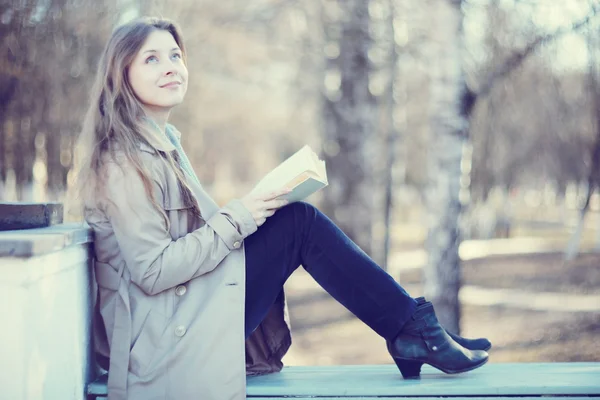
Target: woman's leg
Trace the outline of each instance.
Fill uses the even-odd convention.
[[[325,215],[308,203],[298,202],[281,208],[254,233],[245,240],[246,264],[246,310],[245,333],[247,338],[264,318],[290,275],[300,265],[331,295],[386,340],[395,338],[416,309],[417,304],[399,284],[376,264],[372,259],[353,242]]]

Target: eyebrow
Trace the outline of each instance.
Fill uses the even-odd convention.
[[[153,52],[157,52],[157,50],[151,49],[149,50],[147,50],[143,52],[143,54]],[[171,51],[180,50],[180,48],[179,47],[175,47],[170,50]]]

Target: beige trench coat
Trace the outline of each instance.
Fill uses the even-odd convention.
[[[188,213],[180,195],[175,175],[162,161],[152,147],[140,144],[142,159],[153,180],[155,197],[168,215],[170,230],[145,194],[143,184],[132,167],[122,169],[113,163],[108,169],[108,188],[106,198],[97,199],[95,204],[86,206],[85,219],[95,232],[95,273],[99,295],[96,308],[104,327],[95,326],[96,351],[110,357],[108,388],[109,400],[195,399],[208,400],[246,399],[246,374],[259,374],[280,371],[283,365],[281,359],[292,343],[283,292],[261,325],[245,343],[244,336],[245,262],[244,238],[256,231],[257,227],[251,215],[239,200],[234,200],[221,209],[196,181],[188,176],[188,181],[200,207],[202,219]],[[160,142],[160,150],[173,150],[172,144]]]

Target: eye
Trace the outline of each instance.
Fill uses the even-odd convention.
[[[148,63],[158,61],[158,58],[156,56],[152,55],[147,58],[146,57],[145,63],[148,64]]]
[[[182,57],[181,53],[173,53],[172,57],[176,59],[181,59]]]

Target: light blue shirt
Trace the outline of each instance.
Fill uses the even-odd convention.
[[[195,173],[187,156],[183,149],[179,140],[174,132],[175,130],[174,126],[170,124],[166,124],[165,134],[169,140],[174,146],[179,155],[180,163],[182,169],[190,176],[200,185],[199,179]],[[156,122],[148,118],[148,121],[160,131],[160,127],[156,123]]]

